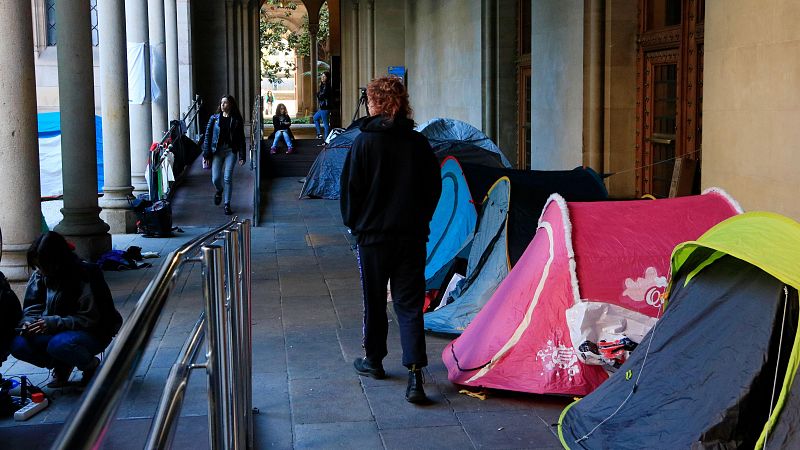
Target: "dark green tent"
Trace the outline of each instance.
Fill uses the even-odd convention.
[[[620,370],[590,395],[568,406],[559,419],[559,436],[565,448],[612,448],[617,449],[668,448],[800,448],[800,387],[795,386],[794,380],[800,358],[800,335],[798,331],[798,289],[800,285],[800,224],[782,216],[769,213],[747,213],[727,220],[714,227],[697,240],[679,245],[672,255],[672,277],[665,313]]]

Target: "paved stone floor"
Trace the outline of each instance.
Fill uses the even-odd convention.
[[[433,402],[430,406],[413,406],[403,399],[407,371],[400,364],[399,338],[396,326],[390,326],[389,355],[384,363],[390,377],[380,381],[355,375],[351,360],[361,355],[362,304],[358,268],[345,228],[341,225],[337,201],[296,199],[302,186],[295,177],[272,180],[261,225],[252,234],[254,405],[261,413],[254,418],[257,449],[322,448],[507,448],[560,449],[552,426],[568,399],[497,392],[490,392],[486,401],[459,394],[459,388],[449,383],[440,355],[449,339],[428,336],[429,367],[425,368],[426,390]],[[167,372],[201,309],[199,266],[194,265],[183,272],[135,376],[134,381],[103,448],[141,448]],[[116,249],[136,245],[165,256],[171,249],[226,219],[210,202],[213,191],[205,173],[194,168],[176,199],[175,223],[185,231],[171,239],[147,239],[134,235],[113,236]],[[0,419],[0,448],[48,448],[80,396],[78,387],[50,391],[55,401],[48,410],[23,423]],[[174,448],[208,448],[205,376],[198,370],[191,378]],[[107,278],[123,316],[130,312],[157,267],[130,272],[107,272]],[[5,375],[28,375],[35,384],[45,384],[48,372],[11,359],[1,367]],[[239,168],[234,209],[246,217],[250,172]]]

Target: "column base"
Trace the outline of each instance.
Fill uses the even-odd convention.
[[[99,218],[100,207],[80,208],[65,208],[61,209],[64,219],[53,229],[62,235],[76,246],[76,253],[82,258],[93,261],[112,248],[108,225]]]
[[[70,235],[64,234],[65,238],[76,246],[75,252],[83,259],[94,262],[103,254],[112,249],[112,240],[110,234],[107,233],[98,235]]]
[[[134,211],[130,209],[112,208],[104,207],[100,213],[100,217],[105,223],[109,225],[109,232],[113,234],[129,234],[136,233],[137,229],[136,224],[137,217]]]
[[[27,263],[27,246],[23,249],[13,250],[4,247],[3,252],[2,261],[0,264],[0,269],[8,280],[14,282],[19,282],[28,280],[30,273]]]

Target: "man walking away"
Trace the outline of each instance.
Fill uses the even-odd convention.
[[[427,365],[423,317],[424,292],[425,286],[424,271],[429,224],[441,193],[440,166],[426,138],[413,129],[412,112],[405,87],[398,77],[384,77],[372,81],[366,90],[370,115],[360,126],[362,132],[356,139],[345,161],[341,179],[341,211],[344,223],[356,238],[364,301],[364,318],[363,341],[365,357],[354,360],[354,367],[359,374],[379,379],[386,377],[382,362],[387,353],[388,326],[386,306],[387,282],[391,280],[393,302],[400,330],[403,365],[409,369],[406,400],[412,403],[426,403],[421,369]]]

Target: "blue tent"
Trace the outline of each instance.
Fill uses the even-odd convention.
[[[455,157],[447,157],[441,165],[442,189],[440,198],[430,224],[430,232],[427,247],[427,256],[425,270],[425,277],[428,281],[441,272],[443,268],[447,270],[453,260],[465,244],[471,241],[477,222],[477,211],[468,185],[461,166]]]
[[[60,112],[37,113],[38,131],[38,136],[41,145],[42,140],[56,137],[61,135],[61,116]],[[103,162],[103,157],[102,120],[100,116],[95,115],[95,135],[98,187],[98,192],[101,192],[104,185]],[[53,173],[61,173],[61,162],[60,157],[56,158],[39,158],[42,165],[40,168],[41,172],[46,174]],[[40,145],[40,154],[47,150]]]

